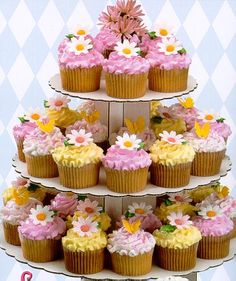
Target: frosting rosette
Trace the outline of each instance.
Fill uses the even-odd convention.
[[[20,124],[13,127],[13,135],[16,141],[21,140],[23,141],[27,135],[33,131],[37,126],[35,123],[36,122],[24,122]]]
[[[180,134],[184,133],[186,130],[186,125],[184,119],[180,118],[174,119],[163,119],[157,122],[155,122],[155,117],[151,119],[151,121],[150,125],[153,130],[154,131],[156,136],[158,137],[160,133],[161,133],[165,130],[169,132],[171,131],[175,131]]]
[[[107,50],[113,50],[117,42],[121,40],[120,39],[118,35],[110,30],[109,28],[102,28],[99,32],[94,39],[94,48],[101,53],[102,53]]]

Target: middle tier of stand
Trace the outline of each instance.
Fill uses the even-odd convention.
[[[227,172],[231,170],[231,166],[232,164],[229,157],[227,156],[223,159],[221,167],[219,174],[213,176],[207,177],[201,177],[191,176],[190,183],[186,186],[178,188],[164,188],[156,186],[152,184],[148,181],[146,188],[142,191],[135,193],[130,194],[128,193],[117,193],[110,190],[106,187],[106,181],[105,172],[103,168],[101,168],[100,173],[99,181],[98,185],[92,187],[81,189],[73,189],[67,188],[61,185],[58,177],[54,178],[39,178],[33,177],[28,174],[27,169],[26,163],[19,161],[18,156],[14,156],[12,164],[16,171],[23,177],[28,179],[32,182],[36,184],[40,184],[47,188],[53,188],[59,191],[65,192],[70,191],[80,194],[84,194],[98,196],[124,197],[129,196],[135,197],[146,196],[163,195],[169,193],[178,192],[184,190],[190,190],[198,187],[199,186],[206,185],[218,180],[222,177],[227,175]]]

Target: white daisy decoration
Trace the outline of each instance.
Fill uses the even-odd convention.
[[[42,114],[39,108],[34,108],[36,109],[30,108],[26,114],[25,115],[25,119],[29,121],[34,122],[41,121],[44,117],[45,119],[45,115]]]
[[[68,107],[68,103],[71,101],[68,97],[59,95],[57,95],[53,97],[48,100],[47,104],[49,108],[49,109],[59,111],[63,108],[67,108]]]
[[[163,131],[163,133],[160,133],[159,136],[161,137],[161,141],[164,141],[170,144],[181,144],[186,141],[185,140],[184,141],[183,136],[184,135],[180,134],[177,135],[175,131],[171,131],[170,133],[166,131]]]
[[[92,43],[90,39],[86,39],[83,37],[79,37],[78,39],[74,37],[73,37],[68,44],[69,46],[69,50],[70,52],[74,52],[76,55],[85,54],[89,52],[89,50],[93,48],[93,47]]]
[[[92,234],[98,232],[98,223],[95,221],[90,217],[85,218],[81,217],[76,221],[74,221],[72,222],[74,231],[76,231],[81,237],[88,236],[88,237],[94,235]]]
[[[134,150],[139,148],[142,142],[142,140],[141,139],[137,139],[137,136],[133,134],[131,135],[127,134],[129,133],[124,133],[123,136],[117,136],[117,140],[115,144],[121,148],[121,149]]]
[[[170,194],[168,199],[173,202],[178,203],[188,203],[192,202],[192,199],[191,199],[189,194],[186,192],[181,192],[177,193],[174,193]]]
[[[220,117],[219,113],[214,113],[213,110],[208,110],[210,111],[204,111],[199,113],[198,118],[199,119],[206,123],[207,121],[207,123],[211,123],[216,122],[219,117]]]
[[[169,220],[169,224],[173,226],[176,226],[177,229],[189,228],[192,224],[192,221],[189,220],[190,216],[188,215],[184,215],[180,212],[174,213],[176,212],[172,212],[167,218]]]
[[[223,213],[220,207],[215,205],[209,204],[210,205],[200,207],[200,212],[199,210],[198,215],[202,216],[205,219],[209,219],[214,220],[218,217],[219,217],[223,215]]]
[[[158,47],[160,52],[162,52],[166,55],[171,55],[176,54],[183,48],[180,42],[178,41],[173,37],[172,37],[168,39],[163,37],[162,42],[157,43],[157,47]]]
[[[167,38],[172,37],[175,32],[174,33],[174,28],[170,25],[166,23],[157,23],[155,29],[156,35],[163,38]]]
[[[104,209],[100,206],[97,205],[100,204],[96,201],[90,201],[90,199],[86,198],[84,201],[80,200],[77,207],[77,210],[82,213],[87,214],[89,216],[101,215],[100,214],[100,212]]]
[[[29,217],[33,222],[33,224],[38,225],[40,224],[41,225],[45,226],[48,222],[52,222],[53,220],[53,218],[54,212],[49,209],[49,206],[45,206],[37,205],[35,209],[33,208],[29,211],[31,212],[29,216]]]
[[[117,44],[114,48],[118,53],[121,56],[125,56],[126,58],[130,58],[134,56],[137,56],[140,49],[139,47],[135,47],[137,46],[135,42],[130,43],[126,38],[123,43],[121,42],[117,42]]]
[[[72,129],[71,134],[67,134],[66,136],[68,139],[68,143],[79,147],[89,145],[92,141],[93,143],[92,133],[88,132],[87,134],[85,130],[86,129],[80,129],[79,131],[73,130]]]
[[[82,37],[88,35],[90,33],[90,29],[87,25],[79,24],[73,29],[72,30],[72,34],[74,34],[74,35]]]
[[[131,206],[130,204],[128,207],[128,212],[132,213],[138,216],[145,216],[152,213],[152,206],[150,205],[146,205],[146,203],[145,202],[137,203],[133,202]]]

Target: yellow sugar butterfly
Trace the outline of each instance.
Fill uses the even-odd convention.
[[[194,100],[190,97],[188,97],[185,99],[178,98],[179,103],[185,108],[190,109],[194,107]]]
[[[139,219],[135,221],[136,222],[131,223],[127,220],[122,220],[123,225],[127,232],[131,233],[132,234],[136,233],[140,228],[141,222]]]
[[[37,121],[37,124],[40,130],[46,133],[50,133],[52,132],[54,128],[55,120],[52,119],[45,123],[40,121]]]
[[[135,134],[137,134],[143,132],[145,128],[145,120],[143,116],[139,116],[136,121],[132,122],[132,120],[128,118],[125,118],[125,124],[128,129],[130,133]]]
[[[23,205],[27,203],[29,198],[29,192],[26,187],[21,187],[19,188],[14,188],[13,191],[13,198],[16,204],[19,205]]]
[[[207,138],[210,132],[210,123],[205,123],[201,126],[198,122],[195,122],[195,127],[194,125],[195,131],[198,137],[203,138]]]
[[[82,118],[83,119],[87,121],[87,122],[91,124],[95,122],[100,119],[100,113],[96,110],[94,111],[93,112],[93,113],[89,115],[84,111],[83,111],[80,113]]]

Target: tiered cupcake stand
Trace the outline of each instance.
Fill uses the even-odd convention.
[[[59,182],[59,178],[45,179],[41,179],[30,176],[27,172],[26,164],[19,161],[17,157],[13,157],[13,165],[15,169],[21,176],[29,179],[34,183],[40,184],[46,188],[53,188],[59,191],[70,191],[81,194],[86,194],[100,202],[104,207],[107,213],[112,217],[113,221],[122,214],[128,205],[134,201],[137,202],[144,201],[156,208],[156,197],[169,193],[193,189],[199,186],[209,184],[220,179],[221,177],[226,176],[231,167],[230,159],[226,156],[222,164],[219,174],[211,177],[196,177],[192,176],[189,185],[181,188],[165,188],[157,187],[149,183],[143,191],[133,194],[122,194],[113,192],[107,189],[105,181],[105,173],[101,168],[99,184],[93,187],[84,189],[73,190],[63,187]],[[160,93],[148,91],[145,96],[139,99],[129,100],[112,98],[106,95],[104,79],[101,82],[101,88],[97,92],[89,93],[73,93],[64,91],[61,86],[59,73],[50,79],[49,83],[50,87],[61,94],[76,98],[87,100],[95,100],[97,109],[101,112],[101,118],[103,123],[107,124],[109,133],[110,134],[120,128],[123,124],[124,117],[135,119],[140,115],[144,116],[147,124],[149,124],[150,101],[159,101],[189,94],[197,88],[197,82],[193,77],[189,76],[188,86],[185,91],[176,93]],[[193,270],[184,272],[170,272],[162,269],[153,264],[152,270],[148,275],[135,277],[121,276],[106,268],[102,272],[85,276],[76,275],[67,271],[64,265],[63,260],[59,260],[47,263],[36,263],[30,262],[24,259],[20,247],[11,245],[5,242],[2,228],[0,234],[0,248],[4,249],[6,254],[13,257],[18,261],[29,265],[35,268],[58,274],[75,277],[81,277],[92,280],[143,280],[163,278],[172,275],[184,275],[200,272],[220,265],[224,262],[233,258],[236,253],[236,238],[231,241],[230,253],[226,258],[217,260],[206,260],[198,259],[196,267]]]

